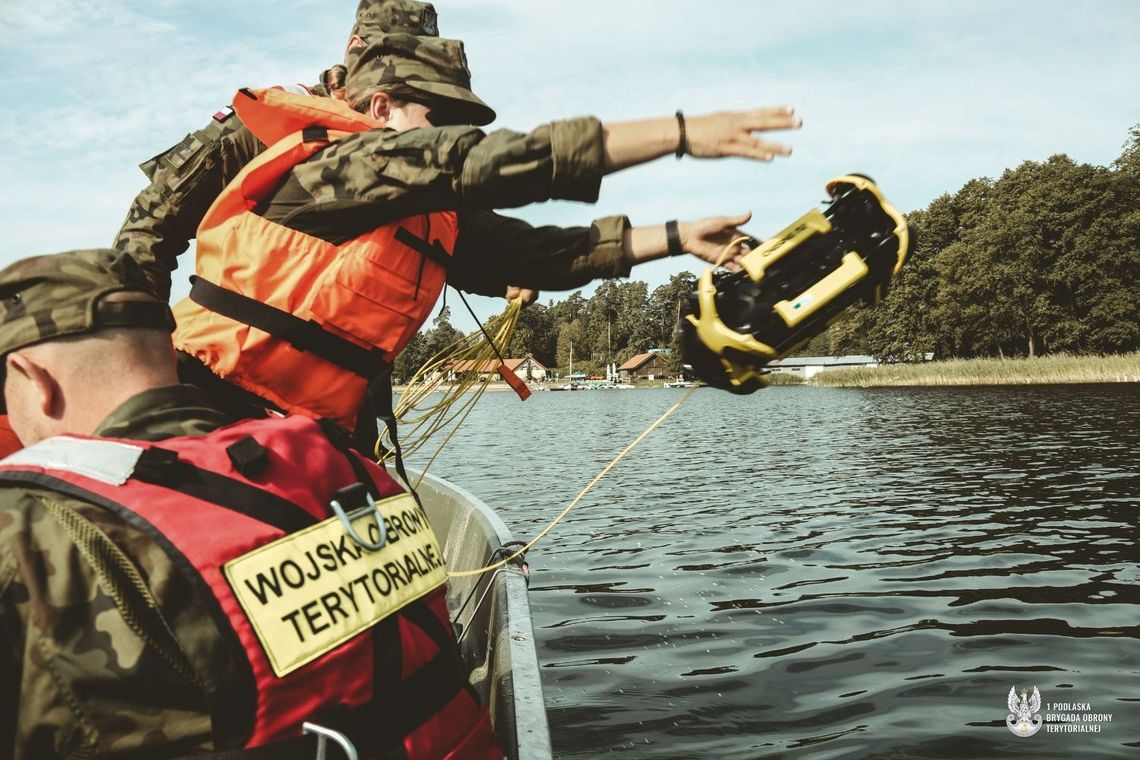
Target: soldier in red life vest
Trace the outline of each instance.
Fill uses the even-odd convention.
[[[502,758],[485,709],[471,693],[455,648],[444,600],[446,574],[439,545],[420,507],[380,467],[350,451],[345,431],[302,416],[229,422],[196,387],[177,384],[169,307],[152,296],[137,262],[114,250],[87,250],[27,259],[0,270],[0,354],[5,372],[3,392],[13,426],[26,448],[0,462],[0,757],[22,760],[65,758],[312,759],[317,739],[301,732],[306,721],[340,733],[354,744],[361,758]]]

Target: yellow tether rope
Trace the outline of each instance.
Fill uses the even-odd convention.
[[[447,572],[450,578],[471,577],[495,570],[511,562],[528,551],[553,529],[556,525],[572,511],[586,494],[623,458],[670,416],[680,408],[696,389],[695,385],[603,468],[578,494],[565,509],[536,536],[507,558],[477,569]],[[740,243],[752,239],[748,236],[739,236],[728,243],[719,256],[715,265],[717,267],[721,266],[732,249]]]
[[[454,578],[467,577],[477,575],[497,569],[512,561],[519,556],[524,554],[557,525],[580,501],[618,462],[679,408],[697,388],[693,387],[679,400],[674,404],[610,462],[598,474],[546,528],[524,546],[507,558],[487,566],[478,569],[453,572],[449,571],[449,577]]]

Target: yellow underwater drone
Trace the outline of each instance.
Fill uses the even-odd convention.
[[[826,187],[832,201],[824,211],[813,209],[766,242],[758,243],[738,259],[740,272],[709,268],[700,277],[680,320],[682,357],[686,373],[713,386],[746,395],[764,386],[765,365],[791,352],[824,330],[843,310],[860,299],[874,306],[885,297],[890,279],[899,272],[913,244],[910,230],[903,216],[887,202],[876,184],[866,176],[851,173],[831,180]]]

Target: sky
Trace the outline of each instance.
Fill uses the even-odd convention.
[[[550,120],[592,114],[605,121],[787,104],[796,107],[804,128],[775,138],[792,145],[793,155],[768,164],[734,160],[663,159],[607,177],[595,206],[565,202],[538,204],[507,212],[536,224],[583,225],[604,215],[627,214],[635,225],[752,211],[749,233],[768,237],[823,200],[826,180],[853,171],[872,176],[900,211],[919,209],[975,177],[995,177],[1023,162],[1065,152],[1080,163],[1109,164],[1118,156],[1131,126],[1140,123],[1140,0],[1099,0],[1087,3],[1017,0],[935,2],[707,0],[438,0],[440,33],[465,40],[475,91],[499,113],[491,128],[527,131]],[[0,266],[29,255],[110,244],[134,196],[146,183],[137,165],[199,128],[242,87],[315,82],[320,71],[341,59],[357,0],[0,0],[0,77],[7,93],[0,107],[8,148],[0,157]],[[699,273],[703,264],[688,257],[640,265],[632,274],[654,288],[684,268]],[[175,277],[174,297],[185,294],[193,263],[187,253]],[[501,310],[502,301],[477,298],[472,303],[483,319]],[[456,327],[474,330],[474,323],[452,310]],[[569,294],[543,293],[542,302]]]

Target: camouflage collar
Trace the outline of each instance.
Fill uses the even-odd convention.
[[[183,435],[202,435],[233,421],[215,408],[206,393],[196,386],[182,384],[155,388],[137,394],[120,405],[107,416],[94,432],[94,436],[121,438],[146,441],[156,441]]]

